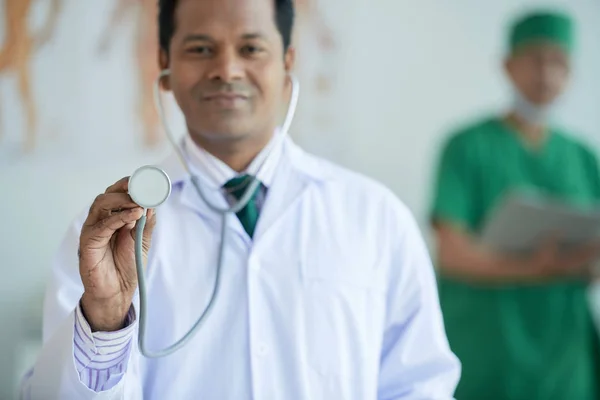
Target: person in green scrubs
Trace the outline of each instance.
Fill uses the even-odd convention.
[[[574,24],[569,16],[554,12],[540,12],[522,16],[511,28],[508,54],[505,61],[505,69],[514,87],[515,99],[510,113],[480,120],[452,133],[443,145],[438,167],[431,216],[436,235],[440,298],[448,337],[453,350],[462,362],[462,378],[456,392],[457,400],[600,400],[599,342],[586,296],[586,290],[591,280],[590,267],[600,254],[597,243],[584,246],[567,253],[557,251],[557,238],[548,238],[533,255],[518,257],[514,255],[494,253],[480,244],[477,239],[494,208],[507,192],[522,190],[583,207],[592,207],[600,203],[600,177],[598,161],[592,150],[567,132],[550,122],[552,106],[567,86],[574,43]]]

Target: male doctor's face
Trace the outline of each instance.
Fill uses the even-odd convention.
[[[286,76],[293,63],[293,50],[289,48],[284,57],[283,40],[275,24],[275,0],[178,0],[175,15],[175,31],[171,41],[168,56],[163,52],[161,56],[162,67],[172,69],[167,86],[172,92],[185,117],[190,134],[196,139],[203,141],[235,141],[271,135],[277,125],[281,107],[287,100],[284,94],[288,81]]]
[[[569,55],[558,46],[550,43],[543,42],[530,45],[514,54],[506,60],[505,67],[511,80],[517,89],[528,101],[538,106],[543,107],[551,105],[565,90],[569,80],[570,70]]]

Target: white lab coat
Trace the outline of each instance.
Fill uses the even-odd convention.
[[[432,265],[417,226],[409,211],[392,193],[377,183],[305,153],[287,138],[283,156],[269,192],[252,242],[235,216],[228,220],[228,243],[219,297],[204,326],[187,347],[164,359],[147,360],[133,346],[125,375],[114,388],[97,394],[80,381],[73,358],[74,310],[83,290],[78,270],[77,252],[79,232],[85,213],[73,224],[62,245],[52,271],[44,309],[44,346],[31,374],[24,380],[23,393],[25,399],[98,400],[121,399],[256,399],[365,400],[372,399],[451,400],[460,372],[459,363],[448,347],[441,316]],[[170,198],[159,210],[148,267],[149,315],[149,347],[155,349],[170,345],[189,329],[207,303],[213,284],[221,219],[202,202],[173,156],[163,166],[175,184]],[[225,207],[222,194],[213,191],[212,201]]]

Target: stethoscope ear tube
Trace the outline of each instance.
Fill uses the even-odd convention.
[[[146,332],[148,317],[147,304],[147,287],[145,277],[143,253],[143,234],[146,223],[146,211],[136,225],[135,240],[135,260],[138,279],[140,306],[139,317],[138,346],[141,354],[148,358],[156,358],[168,356],[186,345],[198,331],[209,312],[213,306],[220,287],[223,260],[226,243],[226,227],[229,216],[241,210],[248,203],[260,184],[260,180],[253,176],[240,200],[227,208],[218,207],[209,201],[198,178],[192,173],[183,151],[177,143],[167,123],[160,92],[162,80],[171,74],[170,69],[166,69],[161,72],[154,85],[154,100],[164,130],[183,166],[189,174],[191,182],[197,192],[210,208],[222,215],[221,238],[219,248],[215,281],[213,286],[213,290],[208,304],[191,329],[176,342],[168,347],[157,351],[148,350],[146,346]],[[282,134],[277,140],[283,140],[291,126],[297,106],[299,97],[299,81],[290,73],[289,78],[292,84],[292,90],[286,115],[281,130]],[[256,174],[262,169],[270,154],[271,149],[260,165]]]

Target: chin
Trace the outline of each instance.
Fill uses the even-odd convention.
[[[543,96],[539,98],[533,103],[539,107],[544,108],[551,107],[554,103],[556,99],[554,96],[550,97],[545,97]]]
[[[537,90],[531,100],[533,103],[540,107],[548,107],[552,105],[556,101],[560,95],[557,91],[550,88],[541,88]]]
[[[246,139],[251,136],[248,130],[238,126],[213,126],[209,127],[205,127],[193,131],[196,132],[196,136],[199,136],[202,140],[214,142],[225,141],[240,141]]]
[[[524,96],[527,101],[531,104],[537,107],[545,107],[549,106],[552,102],[553,101],[553,97],[542,93],[537,93],[533,94],[525,94]]]

